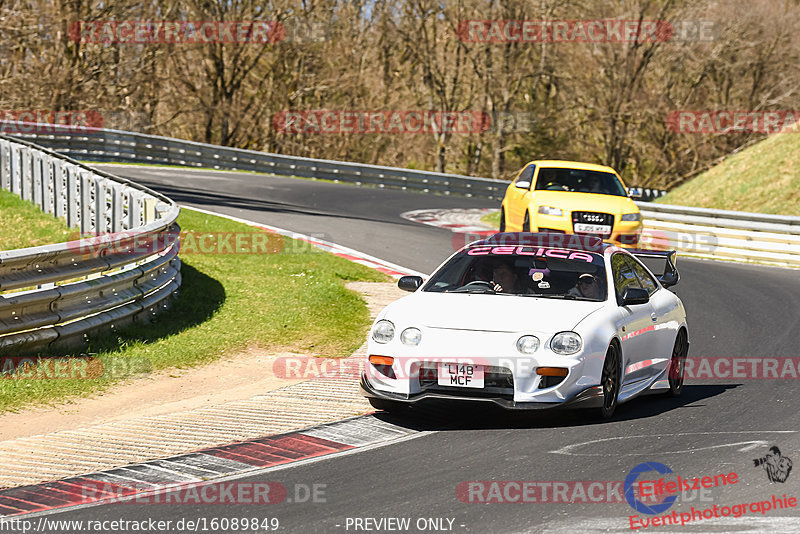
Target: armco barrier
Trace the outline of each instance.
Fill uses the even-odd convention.
[[[800,267],[800,217],[774,215],[637,202],[643,217],[645,226],[643,244],[659,248],[667,248],[700,257],[715,259],[769,263],[777,265]]]
[[[32,140],[55,151],[77,159],[105,162],[126,162],[197,167],[230,170],[243,170],[289,176],[335,180],[359,185],[366,184],[382,187],[407,189],[461,196],[502,200],[508,181],[434,172],[283,155],[226,147],[146,134],[99,128],[75,128],[53,125],[0,121],[0,128],[14,128],[15,136]],[[664,191],[631,187],[629,191],[634,198],[648,201],[663,195]]]
[[[0,351],[5,354],[57,350],[80,344],[91,334],[116,328],[130,321],[147,320],[166,304],[181,282],[178,241],[167,237],[177,232],[178,206],[166,197],[129,181],[97,170],[28,142],[0,135],[0,187],[36,204],[45,212],[65,219],[68,225],[85,234],[106,236],[0,252]]]
[[[57,152],[74,158],[88,161],[129,162],[251,171],[281,175],[334,180],[360,185],[365,184],[479,198],[502,199],[508,182],[499,180],[372,165],[291,156],[225,147],[170,138],[108,129],[86,128],[78,129],[53,125],[21,123],[8,123],[0,121],[0,128],[13,128],[15,137],[28,139]]]
[[[78,130],[50,125],[0,122],[0,129],[9,126],[18,130],[17,136],[28,138],[75,158],[96,161],[131,162],[178,165],[222,169],[235,169],[363,184],[500,200],[504,195],[508,182],[500,180],[282,155],[223,147],[157,136],[115,130],[84,128]],[[685,253],[712,258],[768,262],[780,265],[800,266],[798,247],[800,232],[796,218],[674,206],[637,202],[645,219],[646,239],[656,246],[669,246]],[[663,191],[631,188],[631,197],[651,200],[663,195]]]

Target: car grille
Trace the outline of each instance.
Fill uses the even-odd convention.
[[[579,223],[588,224],[607,225],[613,229],[614,221],[614,217],[612,214],[595,212],[588,212],[576,211],[572,213],[573,230],[575,224]],[[601,237],[608,237],[612,234],[610,232],[606,234],[597,234]]]
[[[419,382],[421,391],[426,391],[461,396],[484,397],[500,397],[513,399],[514,391],[513,375],[509,369],[496,366],[484,366],[484,388],[477,388],[442,386],[438,384],[438,363],[428,362],[423,362],[419,371]]]

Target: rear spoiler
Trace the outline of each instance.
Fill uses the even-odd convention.
[[[675,285],[680,281],[680,276],[675,264],[677,260],[677,251],[673,250],[663,250],[625,249],[639,259],[643,261],[647,266],[653,270],[645,260],[649,260],[658,259],[665,260],[665,266],[660,275],[653,271],[659,277],[659,281],[663,287],[667,288]]]

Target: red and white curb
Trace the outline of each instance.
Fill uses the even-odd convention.
[[[192,489],[195,495],[205,496],[204,486],[294,464],[366,447],[372,448],[424,435],[428,433],[400,427],[368,415],[318,426],[302,431],[273,436],[211,448],[190,453],[107,470],[51,482],[14,488],[0,491],[0,517],[40,514],[59,509],[116,502],[130,502],[135,504],[150,495],[171,495]],[[286,491],[279,483],[270,482],[271,495],[268,505],[286,501]]]
[[[427,209],[415,210],[402,213],[400,217],[416,222],[450,230],[456,233],[472,234],[478,236],[492,235],[498,231],[479,220],[483,217],[499,210],[495,209],[475,208],[468,209],[457,208],[453,209]]]
[[[181,209],[186,209],[220,217],[261,229],[293,239],[305,242],[317,248],[348,260],[371,268],[396,278],[407,275],[427,276],[427,275],[355,250],[332,242],[269,225],[208,210],[187,206],[181,206]]]

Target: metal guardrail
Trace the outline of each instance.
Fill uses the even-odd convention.
[[[763,214],[637,202],[643,217],[645,226],[642,243],[652,247],[674,249],[682,253],[705,258],[766,263],[784,266],[800,267],[800,217]]]
[[[58,350],[82,344],[91,334],[112,330],[132,321],[146,320],[169,304],[167,299],[179,288],[181,282],[178,240],[168,238],[179,230],[176,223],[180,208],[168,198],[147,188],[90,167],[31,143],[0,135],[0,187],[36,204],[42,211],[64,219],[69,226],[90,237],[67,242],[0,252],[0,352],[25,353]]]
[[[56,151],[84,160],[162,164],[260,172],[397,188],[499,200],[503,198],[508,182],[500,180],[336,161],[288,156],[205,144],[157,136],[115,130],[84,128],[77,130],[67,127],[13,122],[8,124],[19,131],[18,136],[36,140]],[[645,219],[645,243],[677,249],[681,252],[703,257],[750,261],[758,261],[795,266],[800,265],[798,247],[800,232],[796,218],[673,206],[637,202]],[[632,196],[651,200],[663,195],[664,191],[631,189]]]
[[[365,184],[383,187],[418,190],[422,192],[502,200],[509,181],[461,175],[284,155],[226,147],[159,136],[110,129],[88,128],[75,128],[53,125],[0,121],[0,125],[15,128],[15,136],[33,140],[58,152],[77,159],[104,162],[125,162],[212,168],[217,169],[250,171],[280,175],[332,180],[360,185]],[[665,191],[653,189],[628,188],[632,197],[648,201],[664,195]]]
[[[508,181],[347,162],[291,156],[219,146],[151,135],[107,129],[87,128],[75,129],[61,126],[23,123],[5,123],[0,120],[0,124],[15,128],[14,136],[32,140],[55,151],[77,159],[102,162],[128,162],[250,171],[280,175],[322,179],[353,183],[357,185],[367,184],[383,187],[419,190],[426,192],[502,200]]]

